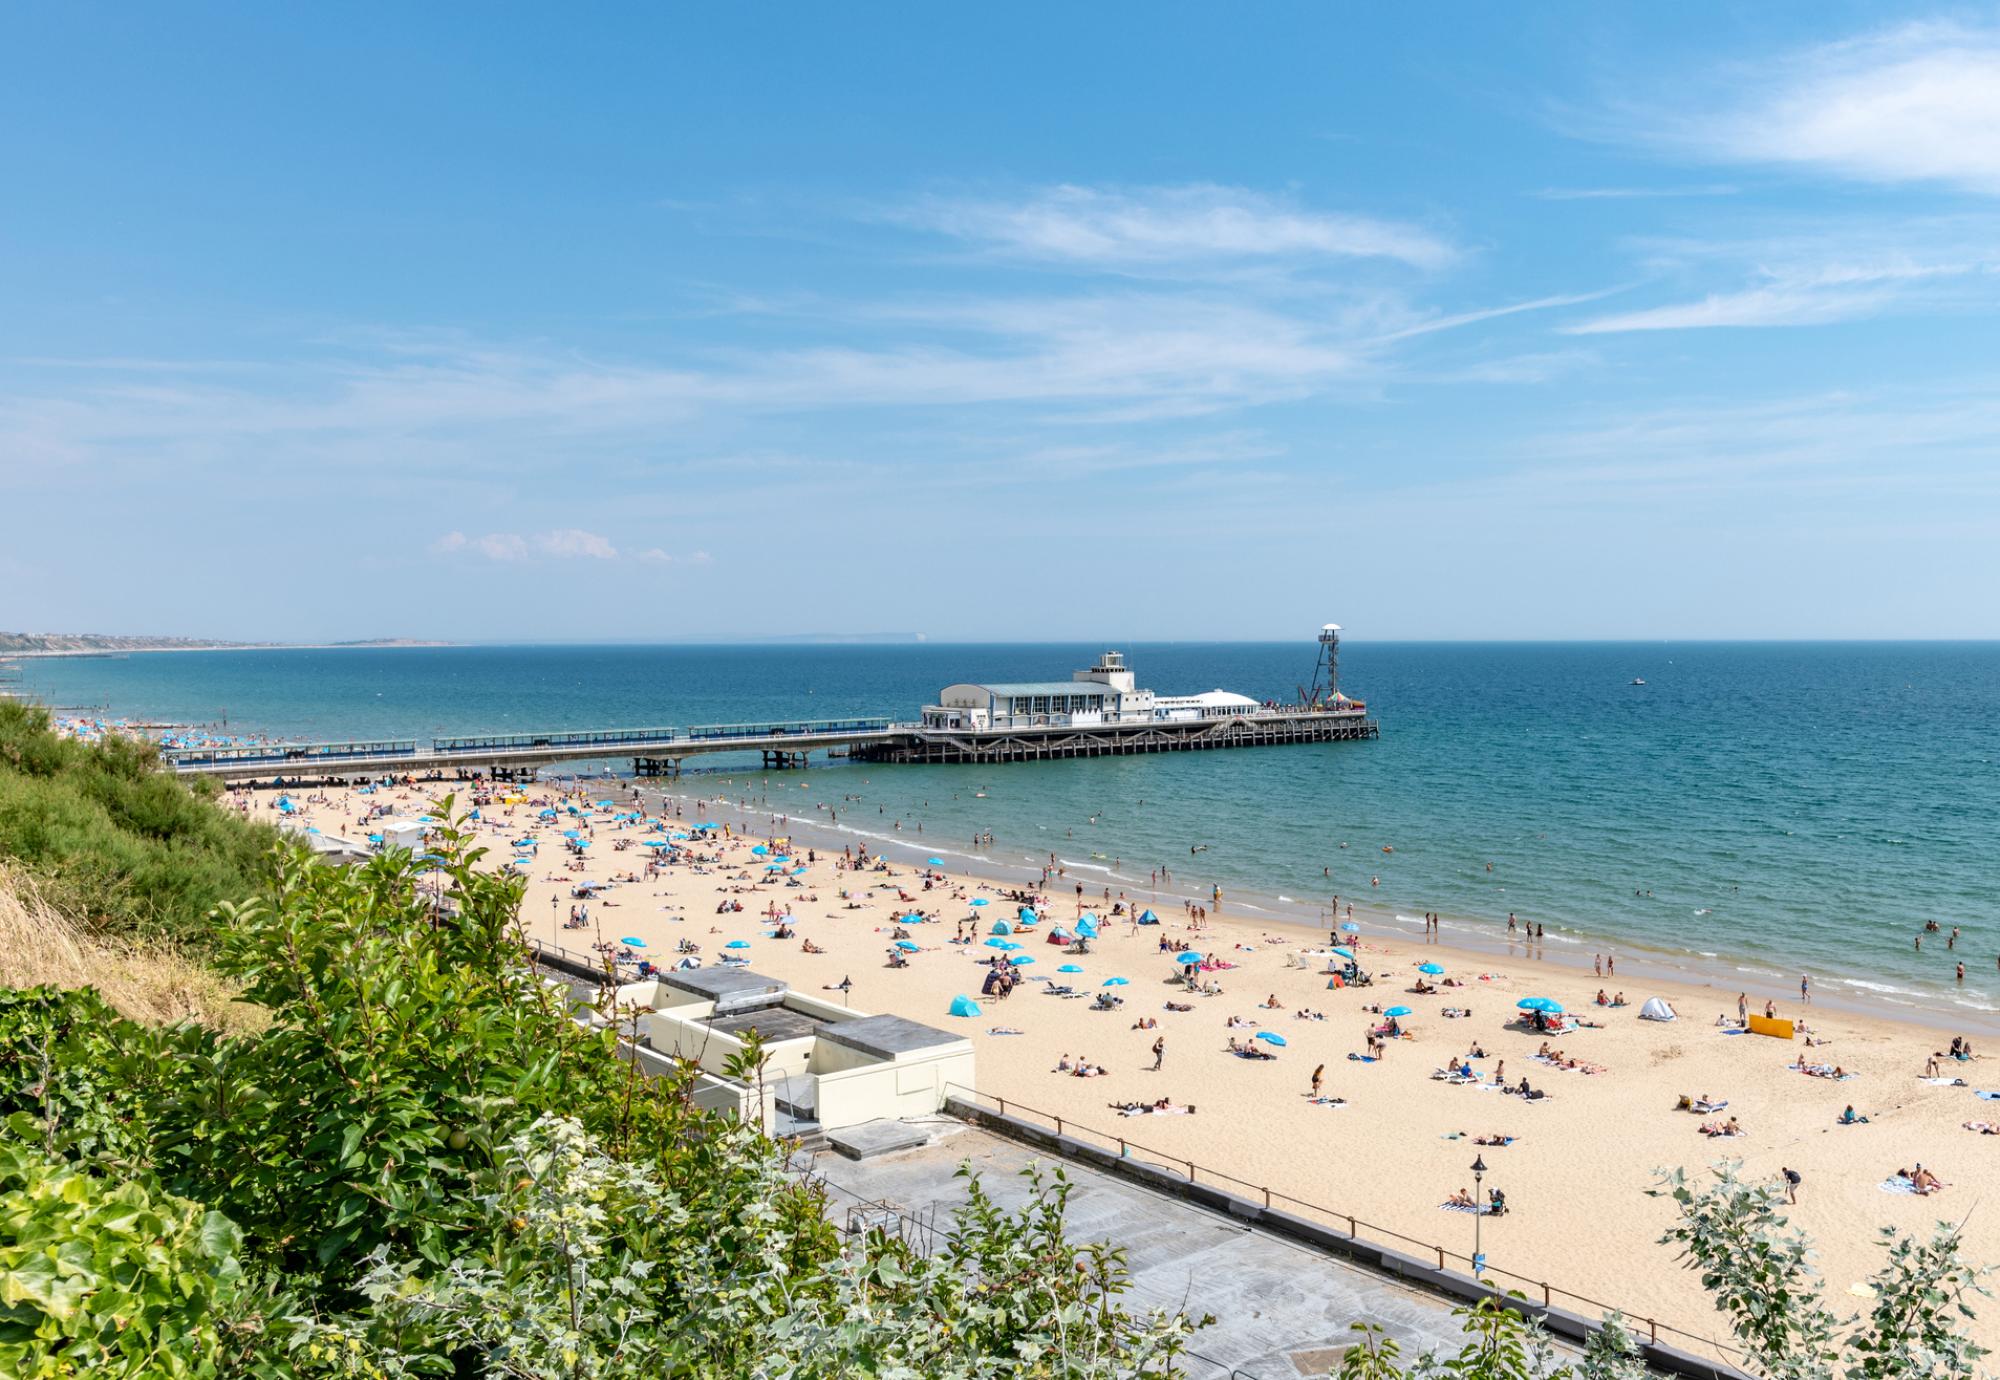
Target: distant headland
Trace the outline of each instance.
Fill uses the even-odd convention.
[[[310,644],[235,641],[181,637],[48,633],[16,633],[0,631],[0,656],[81,656],[139,652],[297,649],[306,647],[347,648],[438,647],[454,645],[448,642],[405,638],[366,639]]]

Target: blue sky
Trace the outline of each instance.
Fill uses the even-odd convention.
[[[277,638],[690,639],[762,634],[913,632],[939,639],[1302,637],[1330,618],[1359,638],[2000,636],[2000,10],[1758,5],[1334,6],[108,6],[78,3],[10,9],[0,46],[0,627]]]

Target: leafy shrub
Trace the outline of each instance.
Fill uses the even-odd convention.
[[[107,1180],[21,1144],[0,1144],[0,1374],[25,1380],[80,1375],[99,1377],[203,1377],[216,1374],[220,1350],[217,1318],[240,1284],[239,1231],[225,1217],[192,1202],[162,1194],[139,1179]]]

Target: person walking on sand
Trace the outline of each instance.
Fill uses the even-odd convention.
[[[1310,1096],[1316,1100],[1321,1094],[1325,1066],[1323,1062],[1316,1067],[1311,1076],[1310,1083]]]
[[[1800,981],[1800,997],[1802,1004],[1810,1004],[1810,975],[1802,975]]]
[[[1151,1071],[1158,1071],[1162,1068],[1164,1055],[1164,1036],[1159,1036],[1153,1044],[1152,1049],[1154,1057],[1154,1063]]]

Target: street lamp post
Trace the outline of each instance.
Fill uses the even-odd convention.
[[[1481,1249],[1481,1230],[1484,1207],[1481,1195],[1481,1186],[1486,1167],[1483,1162],[1483,1157],[1477,1154],[1471,1168],[1475,1184],[1474,1200],[1475,1216],[1475,1249],[1472,1265],[1475,1278],[1479,1275],[1483,1262],[1483,1253]]]

